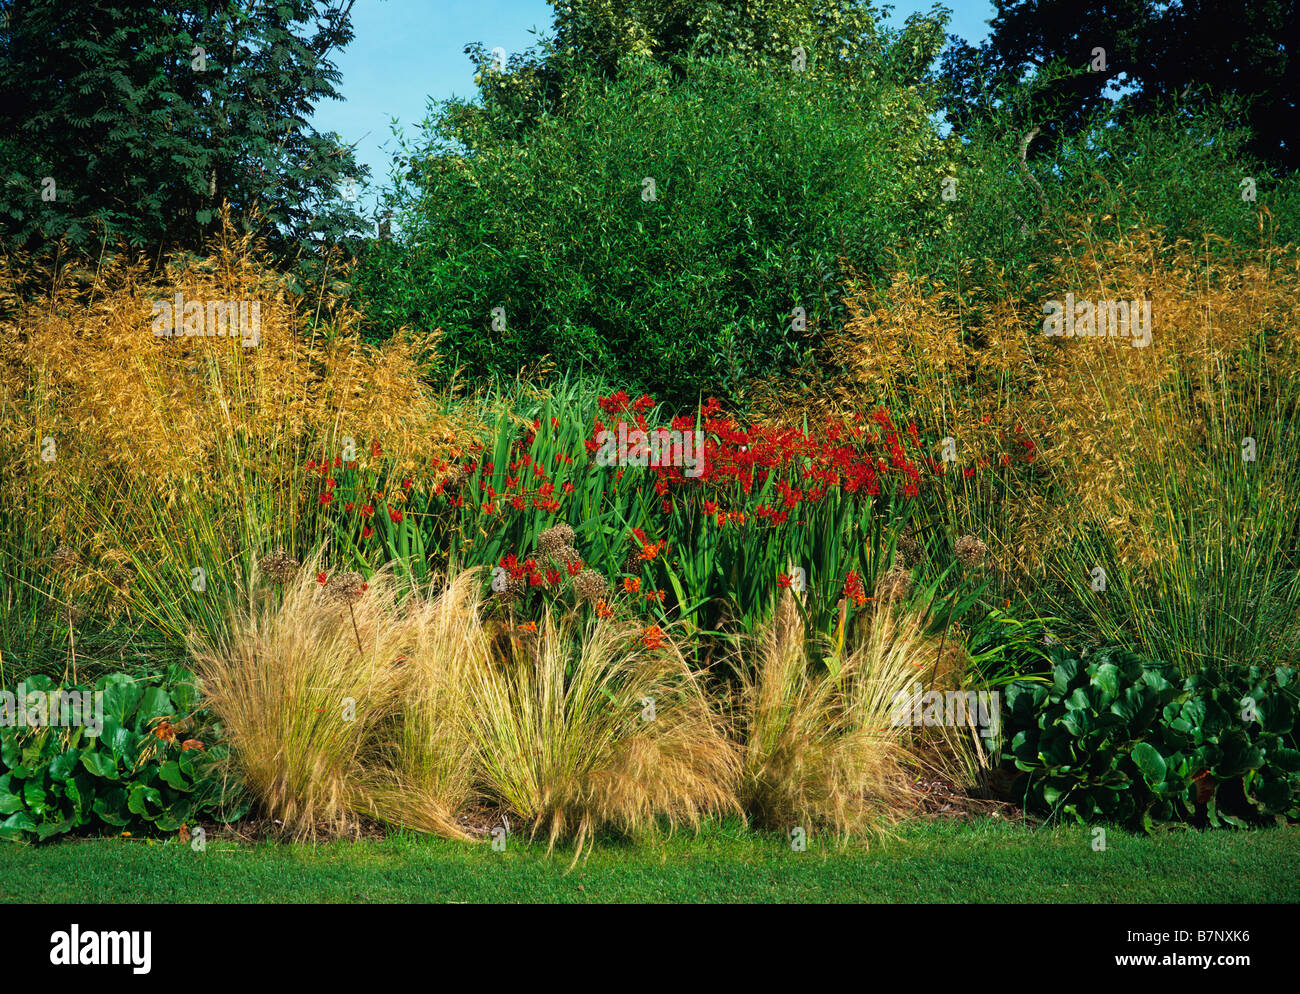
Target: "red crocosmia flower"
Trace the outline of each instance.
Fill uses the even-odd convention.
[[[634,594],[640,592],[641,588],[641,582],[640,578],[634,577],[626,577],[622,580],[625,591],[629,594]]]
[[[360,588],[362,592],[364,592],[368,590],[368,583],[363,582]]]
[[[535,587],[540,586],[544,583],[544,579],[541,573],[531,573],[529,576],[529,587]]]
[[[349,512],[349,513],[353,511],[355,506],[354,502],[350,502],[345,503],[345,511]]]
[[[306,466],[307,470],[316,470],[316,463],[314,459],[312,459],[307,461]]]
[[[360,507],[360,512],[363,516],[368,518],[373,516],[374,512],[374,506],[367,504]]]
[[[483,512],[489,514],[493,514],[496,508],[494,502],[488,502],[484,504],[483,503],[482,508]]]
[[[322,505],[327,505],[331,503],[333,499],[333,493],[323,493],[319,495],[319,503]]]
[[[331,477],[327,477],[326,483],[327,488],[332,489],[337,486],[335,479]]]
[[[394,523],[400,523],[403,519],[403,515],[401,511],[390,508],[388,511],[390,518]]]
[[[585,565],[584,561],[578,560],[567,564],[567,571],[570,576],[574,576],[581,572]]]
[[[327,576],[326,572],[319,572],[316,579],[319,584],[324,585],[327,583]]]
[[[605,619],[609,618],[613,616],[613,611],[604,599],[599,599],[596,606],[596,613],[598,618]]]
[[[658,625],[653,625],[643,630],[641,640],[647,649],[656,650],[662,648],[666,643],[666,639],[662,630]]]
[[[964,477],[971,478],[975,476],[976,471],[975,467],[965,467],[962,472]]]
[[[1003,454],[1000,459],[1001,465],[1009,465],[1011,461],[1011,458],[1009,454]]]
[[[851,570],[847,573],[843,596],[846,600],[852,600],[857,607],[863,607],[866,602],[865,592],[860,579],[856,571]]]
[[[336,468],[341,468],[342,464],[341,456],[336,456],[333,462],[333,466]]]
[[[565,482],[562,487],[562,492],[565,494],[572,494],[575,489],[574,484],[570,482]]]
[[[382,454],[382,449],[380,444],[377,440],[372,442],[371,451],[372,458],[379,458]]]
[[[512,507],[516,510],[521,511],[526,508],[526,501],[522,496],[518,496],[511,501]]]
[[[780,574],[777,581],[780,588],[789,588],[792,582],[792,578],[790,575]]]
[[[919,492],[917,485],[910,481],[904,485],[904,492],[905,496],[912,498],[917,496]]]
[[[665,592],[662,588],[654,591],[648,592],[645,595],[647,602],[656,602],[660,604],[664,603]]]
[[[552,567],[548,567],[545,574],[547,583],[553,585],[559,583],[563,576],[557,570]]]
[[[369,525],[364,526],[361,534],[363,539],[367,539],[373,536],[374,533],[372,528]]]
[[[409,491],[413,484],[413,480],[409,477],[404,480],[402,485],[405,490]]]

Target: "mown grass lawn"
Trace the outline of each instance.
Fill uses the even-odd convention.
[[[0,849],[0,899],[9,902],[797,902],[1293,902],[1300,899],[1300,826],[1253,832],[1164,832],[1149,838],[1109,829],[1106,852],[1093,851],[1091,831],[1078,826],[1032,829],[989,819],[964,824],[907,824],[894,837],[866,851],[810,840],[806,852],[794,852],[780,836],[753,834],[731,824],[713,826],[700,835],[633,844],[604,839],[569,873],[571,852],[547,857],[544,847],[510,839],[506,851],[398,834],[382,840],[305,845],[211,841],[203,854],[184,846],[120,838],[62,842],[42,847],[8,845]]]

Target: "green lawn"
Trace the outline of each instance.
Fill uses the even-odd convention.
[[[1109,829],[1106,852],[1093,851],[1090,829],[1070,827],[1033,830],[987,819],[967,824],[910,824],[868,851],[810,840],[806,852],[795,852],[780,836],[751,834],[734,825],[715,825],[700,835],[633,844],[604,840],[568,874],[571,852],[546,857],[544,848],[510,839],[506,851],[403,834],[376,841],[302,845],[211,842],[202,854],[180,845],[118,838],[0,847],[0,900],[37,902],[697,902],[1157,902],[1292,902],[1300,900],[1300,826],[1253,832],[1164,832],[1149,838]]]

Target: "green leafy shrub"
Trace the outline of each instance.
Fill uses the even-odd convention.
[[[1122,649],[1104,649],[1085,663],[1058,647],[1052,651],[1051,683],[1016,682],[1008,686],[1005,697],[1007,750],[1003,756],[1028,776],[1018,782],[1018,796],[1030,811],[1069,815],[1081,822],[1104,820],[1148,827],[1155,821],[1182,820],[1240,827],[1300,817],[1300,753],[1296,748],[1299,714],[1294,671],[1281,666],[1269,674],[1258,667],[1206,669],[1178,683],[1173,668]]]
[[[227,822],[243,815],[247,808],[223,806],[220,785],[211,773],[224,752],[220,745],[188,746],[177,729],[187,727],[179,719],[194,707],[194,689],[185,670],[173,666],[160,686],[121,673],[107,674],[90,687],[62,687],[57,690],[103,692],[102,726],[96,736],[85,723],[72,727],[19,725],[11,719],[0,731],[0,839],[17,842],[40,841],[81,829],[102,829],[173,832],[200,815]],[[36,692],[47,694],[57,686],[45,675],[32,675],[22,687],[24,696]]]
[[[1157,725],[1162,709],[1178,697],[1179,688],[1169,680],[1170,672],[1122,650],[1099,653],[1086,664],[1058,647],[1054,652],[1050,684],[1019,682],[1009,685],[1006,692],[1008,758],[1029,776],[1021,781],[1021,800],[1030,810],[1069,814],[1082,822],[1101,820],[1133,822],[1143,819],[1154,800],[1146,786],[1145,750],[1137,750]]]
[[[1173,799],[1182,813],[1191,814],[1203,802],[1207,821],[1214,826],[1224,823],[1236,826],[1300,817],[1300,688],[1295,671],[1283,666],[1271,670],[1254,666],[1202,671],[1186,681],[1187,697],[1166,707],[1162,723],[1163,740],[1159,749],[1170,778],[1187,784]]]
[[[806,310],[807,332],[842,318],[847,266],[870,269],[883,264],[888,247],[938,227],[942,141],[933,129],[926,94],[883,82],[834,87],[786,68],[759,71],[723,61],[684,62],[680,79],[654,63],[628,63],[620,80],[576,76],[564,115],[546,119],[516,142],[492,142],[467,150],[451,107],[405,153],[411,168],[400,177],[392,205],[401,237],[375,247],[355,277],[373,321],[387,333],[403,327],[445,330],[440,349],[474,375],[494,371],[509,375],[547,353],[569,368],[588,367],[614,380],[676,400],[696,399],[701,391],[734,396],[752,375],[777,370],[802,358],[805,331],[795,328],[794,307]]]

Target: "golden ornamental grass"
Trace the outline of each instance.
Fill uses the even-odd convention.
[[[575,860],[596,831],[605,828],[630,833],[652,832],[661,820],[670,827],[699,825],[706,815],[739,811],[733,790],[738,758],[721,719],[674,643],[647,649],[636,626],[613,620],[584,624],[572,613],[548,614],[533,637],[509,639],[505,656],[481,664],[469,674],[469,720],[476,743],[483,787],[489,798],[514,810],[552,845],[563,838],[575,841]]]
[[[0,430],[31,453],[15,477],[0,482],[9,500],[33,486],[50,488],[60,499],[45,527],[55,536],[94,535],[108,518],[126,519],[117,536],[147,548],[153,541],[154,523],[135,510],[145,500],[173,509],[201,492],[229,523],[242,514],[240,482],[253,477],[284,494],[286,506],[296,491],[290,480],[305,454],[338,450],[343,436],[353,437],[360,451],[372,439],[399,458],[401,468],[414,468],[448,452],[467,425],[446,416],[444,398],[424,381],[420,371],[435,347],[436,337],[400,334],[380,347],[360,338],[360,314],[346,300],[346,272],[296,294],[289,276],[275,271],[258,240],[236,231],[228,216],[206,257],[177,256],[154,270],[124,252],[91,272],[48,274],[49,294],[23,302],[12,295],[23,260],[8,260],[0,276],[0,295],[9,300],[0,329]],[[248,349],[238,337],[154,337],[152,302],[173,300],[178,292],[185,301],[257,301],[260,306],[260,342]],[[37,457],[46,437],[56,442],[57,459],[45,463]]]
[[[977,533],[989,541],[991,570],[1013,584],[1041,575],[1048,561],[1086,527],[1106,528],[1118,537],[1121,562],[1138,568],[1169,562],[1177,544],[1149,491],[1154,472],[1182,473],[1188,492],[1205,491],[1225,448],[1235,452],[1243,437],[1286,422],[1285,399],[1300,381],[1300,252],[1264,242],[1255,250],[1166,241],[1155,230],[1117,230],[1111,218],[1071,218],[1050,257],[1032,276],[1031,285],[970,286],[964,269],[947,284],[900,273],[878,294],[861,282],[845,302],[850,318],[827,336],[820,368],[827,373],[813,384],[766,383],[767,408],[813,417],[889,405],[897,422],[910,421],[957,442],[958,460],[945,482],[950,534]],[[1085,300],[1150,300],[1153,313],[1153,339],[1148,347],[1135,348],[1124,338],[1055,338],[1043,335],[1043,302],[1070,294]],[[1025,440],[1034,442],[1032,462],[1026,459]]]
[[[807,635],[792,593],[784,591],[773,619],[740,657],[741,691],[732,721],[743,750],[740,799],[756,824],[786,833],[795,828],[829,831],[843,839],[868,840],[916,809],[917,797],[910,774],[916,763],[912,750],[912,729],[893,724],[895,694],[906,691],[932,669],[938,640],[924,634],[919,616],[882,599],[864,618],[863,637],[828,670],[819,670],[810,655]]]

